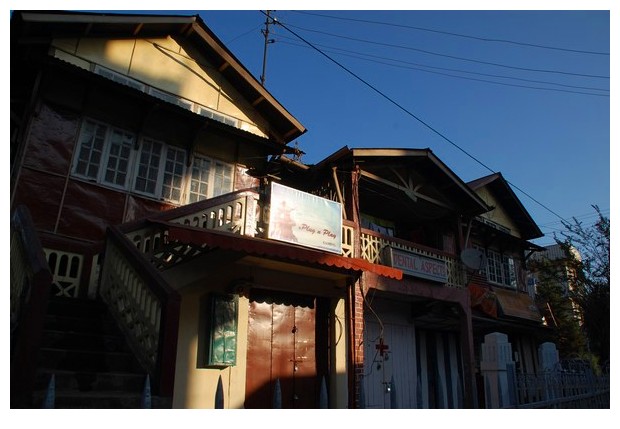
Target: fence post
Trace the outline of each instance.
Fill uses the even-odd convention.
[[[45,397],[44,399],[42,408],[47,409],[51,409],[55,408],[55,374],[52,374],[49,382]]]
[[[145,381],[142,398],[141,399],[141,408],[144,409],[148,409],[152,408],[152,398],[151,393],[150,376],[151,375],[147,374]]]
[[[543,382],[541,385],[542,392],[541,399],[546,400],[557,398],[562,396],[562,378],[559,369],[559,353],[554,343],[550,342],[545,342],[539,346],[538,352],[541,371],[541,375]]]
[[[482,375],[485,381],[486,398],[486,408],[501,408],[514,405],[514,391],[511,395],[509,378],[513,375],[509,373],[510,365],[514,365],[512,358],[512,350],[507,335],[497,332],[486,335],[482,348],[482,358],[480,366]]]
[[[214,408],[217,409],[223,409],[224,407],[224,400],[223,385],[221,375],[220,375],[218,380],[217,389],[216,387],[215,401]]]
[[[365,390],[364,386],[365,382],[363,375],[361,378],[360,376],[359,389],[359,395],[358,408],[363,409],[367,408],[364,406],[366,405],[365,400]]]
[[[328,403],[328,396],[325,378],[325,376],[322,376],[321,383],[319,402],[319,408],[322,409],[327,409],[329,408]]]
[[[390,383],[390,404],[392,409],[396,409],[399,408],[397,398],[395,385],[394,376],[392,375]]]
[[[282,396],[281,391],[280,380],[276,378],[275,387],[274,385],[273,404],[273,408],[276,409],[281,409],[282,407]]]

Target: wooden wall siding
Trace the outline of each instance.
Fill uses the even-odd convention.
[[[366,324],[365,337],[365,356],[364,387],[366,408],[384,409],[389,408],[417,408],[417,398],[416,373],[417,375],[415,332],[413,325],[406,325],[389,323],[383,324],[383,343],[389,347],[382,357],[377,347],[378,339],[381,335],[381,325],[375,321],[368,320]],[[394,392],[388,391],[388,385]],[[389,385],[394,379],[394,386]]]
[[[382,328],[373,316],[367,316],[366,329],[364,379],[365,407],[370,408],[384,409],[391,408],[421,408],[425,409],[438,408],[451,409],[463,407],[463,392],[461,356],[457,334],[453,333],[428,331],[415,329],[414,325],[383,321]],[[385,359],[376,348],[381,334],[388,348]],[[394,391],[388,391],[387,387],[393,379],[394,384],[390,387]]]
[[[458,335],[454,333],[427,331],[420,330],[416,332],[416,339],[418,343],[418,350],[417,361],[421,370],[418,374],[418,386],[420,390],[418,397],[420,408],[451,408],[463,408],[463,392],[461,354],[458,339]]]

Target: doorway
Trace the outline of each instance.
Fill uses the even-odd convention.
[[[246,376],[246,391],[245,408],[273,408],[275,403],[280,399],[282,408],[317,408],[321,380],[319,375],[325,375],[326,369],[327,325],[321,322],[317,324],[317,318],[324,319],[325,307],[320,299],[309,296],[270,291],[253,290],[250,295]],[[278,385],[281,393],[275,398]]]

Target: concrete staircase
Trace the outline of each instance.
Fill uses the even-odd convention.
[[[146,378],[146,373],[131,352],[115,322],[110,315],[104,303],[96,300],[50,297],[38,359],[38,366],[33,397],[33,407],[38,408],[43,407],[49,383],[53,373],[55,385],[54,396],[54,408],[107,408],[111,409],[128,408],[141,408]],[[171,408],[171,399],[151,396],[151,408]]]

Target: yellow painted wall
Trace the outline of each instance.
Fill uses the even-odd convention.
[[[264,287],[268,286],[276,289],[309,294],[323,290],[333,290],[333,285],[321,279],[308,277],[299,274],[280,272],[251,265],[239,264],[228,265],[222,262],[218,273],[212,273],[206,278],[196,272],[210,272],[201,258],[184,265],[183,269],[174,273],[166,273],[165,277],[181,295],[181,306],[178,337],[173,404],[173,408],[186,409],[210,409],[215,407],[215,394],[219,377],[222,377],[225,409],[242,409],[245,398],[245,378],[246,370],[249,300],[241,295],[239,299],[239,316],[237,328],[237,356],[236,365],[222,369],[201,367],[199,360],[199,338],[202,322],[200,318],[200,301],[211,291],[225,291],[235,279],[253,278],[257,286]],[[344,298],[333,296],[330,320],[332,328],[330,342],[330,365],[333,370],[328,381],[329,388],[330,408],[348,408],[347,358],[347,340],[345,306]]]
[[[212,368],[199,368],[198,363],[199,309],[200,301],[206,291],[194,289],[190,292],[184,292],[182,296],[177,353],[177,363],[173,401],[173,408],[192,409],[215,408],[215,395],[219,378],[221,375],[224,394],[224,408],[235,409],[243,408],[245,396],[245,384],[248,314],[249,303],[247,298],[239,297],[239,312],[237,344],[237,361],[235,366],[231,366],[224,369]]]
[[[500,225],[510,229],[510,234],[520,238],[521,235],[516,226],[499,202],[498,202],[490,191],[484,187],[477,190],[476,192],[481,199],[488,205],[496,208],[481,215],[481,217],[485,218]]]
[[[330,406],[339,409],[346,409],[348,406],[348,391],[347,362],[346,358],[348,333],[346,327],[348,326],[346,317],[345,304],[345,299],[337,299],[335,302],[334,311],[332,317],[332,330],[333,334],[330,340],[333,345],[331,357],[333,370],[331,374],[329,397],[332,398]]]
[[[56,39],[53,43],[55,49],[52,55],[83,68],[90,69],[91,64],[96,64],[137,80],[145,84],[221,112],[243,121],[239,128],[266,137],[268,134],[268,124],[256,112],[222,76],[216,69],[203,58],[193,58],[173,39],[168,37],[159,39],[132,39],[114,40],[93,38],[73,39]]]

